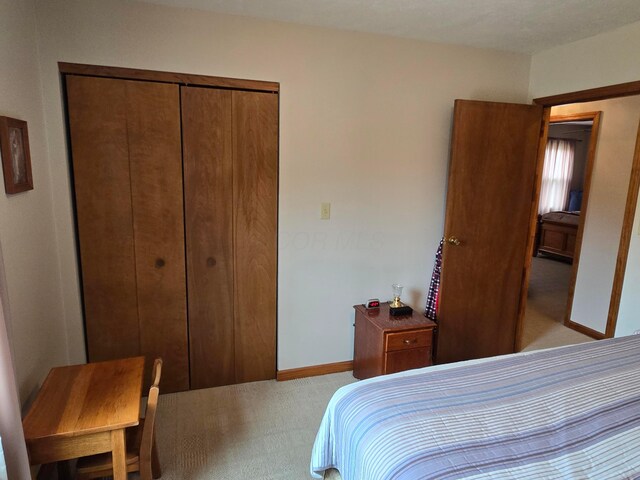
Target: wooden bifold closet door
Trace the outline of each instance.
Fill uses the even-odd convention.
[[[83,290],[88,357],[91,362],[138,355],[164,358],[166,369],[163,378],[163,392],[189,389],[183,220],[182,174],[179,89],[176,85],[70,75],[66,77],[68,112],[72,154],[78,234]]]
[[[185,208],[188,281],[188,296],[190,331],[191,385],[195,388],[235,383],[233,283],[234,279],[233,248],[233,182],[231,106],[232,91],[200,88],[183,87],[181,93],[182,103],[184,180],[185,188]]]
[[[235,317],[236,382],[245,382],[275,378],[276,360],[277,192],[278,164],[278,97],[272,94],[259,92],[233,91],[234,205],[235,264],[236,272],[234,285]]]
[[[181,87],[182,113],[189,318],[190,333],[191,383],[192,389],[274,378],[276,362],[276,268],[278,121],[278,97],[269,93],[225,90],[197,87]]]
[[[69,74],[65,75],[79,254],[82,283],[88,358],[91,362],[143,355],[150,361],[156,357],[164,358],[163,392],[168,392],[276,378],[277,197],[278,171],[278,95],[274,92],[179,85],[175,83]]]

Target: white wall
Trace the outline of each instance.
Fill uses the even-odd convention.
[[[529,97],[533,98],[640,80],[640,65],[637,48],[640,43],[640,21],[611,32],[606,33],[537,53],[532,56]],[[610,282],[607,295],[599,293],[600,305],[597,311],[588,313],[591,320],[583,320],[589,326],[603,332],[604,326],[604,298],[610,295]],[[634,276],[640,274],[640,265],[629,260],[624,285],[631,283]],[[618,200],[627,193],[628,176],[627,183],[614,193]],[[609,278],[611,266],[605,270],[605,275]],[[617,230],[618,239],[615,243],[616,252],[619,239],[620,229]],[[619,216],[619,210],[612,215]],[[608,298],[606,302],[608,309]]]
[[[598,87],[640,80],[640,63],[638,59],[638,47],[640,43],[640,21],[612,31],[534,54],[531,62],[530,97],[534,98]]]
[[[0,247],[0,479],[26,479],[31,477],[21,418],[21,407],[18,395],[17,385],[8,334],[8,320],[11,314],[6,306],[7,293],[6,289],[7,285],[3,259],[2,249]]]
[[[616,329],[615,336],[622,336],[632,334],[640,329],[640,198],[637,206],[627,265]]]
[[[36,39],[35,2],[24,0],[0,0],[0,114],[28,121],[34,190],[14,195],[5,195],[4,186],[0,186],[0,241],[4,255],[7,284],[6,308],[10,315],[8,326],[20,396],[23,403],[36,390],[50,368],[67,362],[66,328],[60,286],[61,281],[53,216],[51,181],[44,124],[42,96]]]
[[[607,319],[629,184],[638,125],[640,118],[640,95],[557,107],[552,108],[552,116],[595,111],[602,111],[596,154],[585,223],[580,260],[571,315],[572,320],[600,332],[604,333]]]
[[[422,309],[434,253],[442,231],[452,107],[455,97],[520,102],[528,100],[529,56],[425,43],[382,36],[330,30],[131,2],[52,0],[39,3],[38,12],[45,108],[53,176],[55,218],[59,237],[65,305],[71,321],[69,335],[72,359],[82,359],[83,340],[60,88],[56,62],[64,61],[277,81],[281,82],[278,367],[284,369],[351,359],[353,346],[353,305],[370,297],[390,298],[391,283],[401,282],[414,292],[405,296]],[[331,221],[319,221],[320,202],[332,202]],[[400,224],[403,233],[391,232]]]

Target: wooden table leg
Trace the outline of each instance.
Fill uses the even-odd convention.
[[[125,429],[122,429],[111,431],[112,454],[113,472],[113,480],[127,480],[126,451]]]
[[[60,480],[71,480],[75,477],[73,477],[71,468],[70,461],[66,460],[57,462],[57,466],[58,478]]]

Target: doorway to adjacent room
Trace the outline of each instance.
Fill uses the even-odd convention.
[[[545,225],[536,224],[536,243],[533,254],[542,250],[543,254],[532,258],[529,285],[525,279],[526,308],[519,328],[520,335],[516,340],[517,349],[530,350],[541,344],[551,346],[573,343],[587,339],[582,334],[594,339],[609,338],[616,335],[616,325],[638,196],[640,157],[640,130],[638,125],[640,106],[640,82],[534,100],[545,107],[550,119],[548,137],[555,137],[552,126],[558,115],[563,115],[575,122],[582,120],[578,115],[595,115],[588,150],[592,152],[591,162],[587,161],[584,175],[585,183],[574,247],[569,240],[563,243],[559,231],[544,239]],[[573,261],[570,271],[564,266],[564,279],[569,275],[569,289],[562,292],[566,300],[564,317],[560,322],[561,306],[555,309],[547,304],[540,309],[538,301],[546,295],[537,275],[542,258],[548,256]],[[552,328],[536,332],[529,323],[531,310],[537,308],[554,318]],[[561,328],[562,324],[573,331],[565,335],[557,333],[568,331]],[[546,257],[547,265],[554,265],[556,269],[562,269],[557,263],[551,264]],[[580,124],[576,124],[575,135],[579,134]],[[550,343],[543,341],[546,332],[547,339],[552,338]],[[545,253],[561,253],[563,257]],[[568,206],[572,198],[567,198]]]
[[[522,345],[525,350],[565,345],[590,341],[591,337],[566,327],[564,323],[569,317],[569,297],[573,295],[576,279],[574,273],[578,267],[596,149],[601,111],[562,115],[555,115],[550,118],[538,204],[536,230],[527,301],[525,312]]]

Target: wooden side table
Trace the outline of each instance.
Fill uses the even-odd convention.
[[[420,313],[414,311],[411,315],[401,316],[390,316],[389,311],[389,303],[382,303],[380,308],[367,310],[363,305],[355,305],[355,330],[354,367],[353,374],[355,378],[362,379],[432,365],[432,351],[433,335],[436,324]]]
[[[117,360],[53,368],[47,377],[23,423],[24,433],[31,465],[52,463],[107,452],[112,454],[114,480],[127,480],[126,444],[125,429],[139,424],[140,404],[145,357],[136,357]]]

